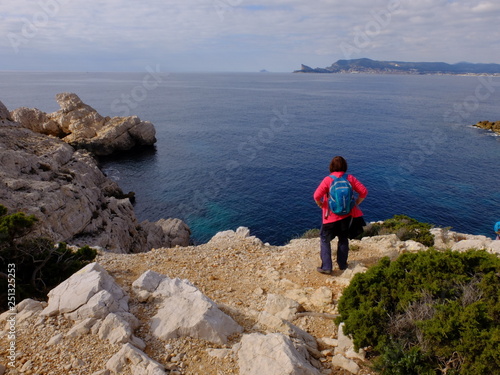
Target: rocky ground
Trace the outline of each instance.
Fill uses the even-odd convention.
[[[392,235],[375,237],[361,241],[352,240],[348,271],[337,271],[330,275],[319,274],[315,269],[319,264],[319,239],[305,239],[293,240],[285,246],[267,246],[243,229],[235,232],[231,231],[219,233],[207,244],[196,246],[154,249],[148,253],[132,254],[101,253],[96,260],[129,296],[129,311],[139,319],[139,325],[133,334],[145,343],[144,353],[165,367],[166,373],[191,375],[206,374],[241,374],[237,358],[232,348],[245,335],[255,332],[268,333],[274,330],[260,324],[259,314],[266,309],[269,295],[278,295],[290,298],[300,303],[301,309],[290,318],[291,322],[314,337],[318,344],[317,351],[310,350],[312,364],[323,374],[352,374],[332,361],[338,337],[338,328],[331,317],[337,313],[336,307],[338,299],[354,274],[374,264],[384,255],[395,256],[404,251],[417,251],[423,248],[411,241],[401,242]],[[112,374],[107,363],[123,346],[101,340],[91,328],[87,334],[73,335],[75,323],[62,315],[44,317],[38,312],[17,313],[16,334],[17,354],[15,368],[8,367],[8,323],[0,337],[0,365],[0,374]],[[151,334],[150,320],[156,313],[156,305],[149,302],[143,302],[134,291],[132,285],[147,269],[172,278],[187,279],[245,330],[231,336],[225,345],[187,337],[161,340]],[[353,359],[359,366],[358,374],[371,374],[369,360]],[[128,361],[119,374],[133,374]],[[486,239],[468,239],[464,237],[460,240],[490,242]],[[157,372],[133,372],[144,374]]]

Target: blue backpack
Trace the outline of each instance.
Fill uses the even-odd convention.
[[[330,211],[338,215],[346,215],[350,213],[355,204],[354,194],[352,187],[350,183],[347,179],[348,175],[344,173],[344,175],[340,177],[336,177],[332,175],[329,176],[332,180],[329,191],[328,199],[328,203]]]

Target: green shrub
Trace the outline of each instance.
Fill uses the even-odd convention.
[[[318,229],[311,229],[309,230],[308,230],[299,238],[303,239],[307,239],[318,238],[320,235],[320,230]]]
[[[470,250],[464,253],[431,249],[423,252],[403,254],[392,263],[387,257],[363,274],[357,274],[339,301],[339,317],[337,322],[345,321],[345,334],[352,334],[356,347],[371,347],[374,354],[379,355],[376,368],[384,374],[440,374],[500,374],[500,298],[500,258],[484,251]],[[419,369],[408,372],[410,368]]]
[[[433,225],[426,223],[421,223],[414,219],[404,215],[395,215],[393,218],[386,220],[382,223],[376,223],[368,225],[365,229],[361,237],[389,234],[396,234],[401,241],[412,240],[419,242],[429,247],[434,245],[434,238],[430,231]]]
[[[97,254],[95,250],[85,246],[75,251],[69,248],[63,243],[55,245],[50,239],[28,236],[38,220],[32,215],[28,216],[23,213],[16,213],[7,215],[7,209],[0,204],[0,312],[6,309],[6,296],[8,276],[6,273],[10,263],[15,265],[15,281],[16,301],[19,302],[23,299],[28,298],[45,299],[48,291],[93,260]]]

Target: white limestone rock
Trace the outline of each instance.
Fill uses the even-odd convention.
[[[107,272],[106,270],[97,263],[93,263],[86,266],[53,289],[48,294],[49,299],[47,307],[43,310],[42,314],[48,316],[63,314],[74,320],[83,320],[89,318],[103,318],[111,312],[128,312],[128,296]]]
[[[129,314],[129,320],[122,314],[109,313],[106,317],[102,322],[99,329],[98,334],[99,338],[106,340],[113,344],[126,343],[135,341],[133,335],[133,331],[139,324],[137,320],[133,315]]]
[[[360,370],[360,367],[354,361],[343,356],[339,354],[336,354],[332,359],[332,364],[335,366],[340,367],[348,371],[353,374],[358,374]]]
[[[89,333],[92,327],[97,321],[96,319],[92,318],[88,318],[84,320],[77,323],[66,333],[65,337],[72,338],[73,338],[84,335]]]
[[[366,356],[365,350],[361,349],[357,352],[354,348],[354,344],[351,338],[344,333],[343,329],[345,325],[344,323],[340,323],[338,330],[338,344],[335,350],[335,354],[343,355],[345,357],[353,359],[358,359],[364,361]]]
[[[143,351],[127,343],[123,345],[119,352],[118,352],[110,358],[106,364],[106,368],[114,374],[123,374],[129,365],[133,375],[165,375],[166,373],[164,366],[148,357]]]
[[[214,302],[205,296],[194,286],[186,280],[172,279],[148,270],[133,283],[133,290],[144,298],[154,298],[161,302],[157,313],[151,320],[151,332],[160,339],[168,339],[187,336],[202,339],[219,344],[225,344],[228,337],[243,330],[232,318],[221,311]]]
[[[263,242],[255,236],[250,236],[250,232],[249,228],[245,227],[238,227],[236,231],[228,230],[216,233],[211,239],[208,243],[214,246],[219,246],[223,248],[227,246],[234,246],[240,243],[246,243],[257,246],[264,246]]]
[[[312,305],[321,309],[327,309],[332,307],[333,301],[333,292],[331,288],[324,286],[323,286],[319,288],[311,295],[310,302]]]
[[[278,333],[274,333],[265,335],[258,333],[244,335],[240,343],[233,347],[237,354],[239,370],[240,375],[253,375],[270,374],[293,375],[320,375],[319,370],[312,366],[308,360],[308,352],[304,349],[300,350],[295,347],[292,340],[288,336]]]
[[[466,251],[470,249],[488,249],[490,244],[492,240],[485,237],[485,236],[481,236],[484,238],[465,239],[455,243],[451,248],[453,251],[457,251],[461,252]]]
[[[295,317],[297,312],[303,311],[302,306],[296,301],[292,299],[276,294],[268,294],[264,310],[265,311],[280,318],[285,320],[292,321]]]
[[[55,98],[61,109],[49,115],[37,109],[31,109],[23,107],[17,109],[12,112],[12,118],[24,127],[43,134],[47,134],[59,137],[76,148],[83,148],[97,155],[108,155],[118,151],[125,151],[139,145],[152,145],[156,142],[154,125],[147,121],[141,121],[137,116],[121,117],[102,117],[94,108],[84,103],[75,93],[58,93]]]
[[[408,240],[404,242],[406,251],[411,252],[416,252],[423,251],[427,249],[427,247],[421,243],[418,242],[413,240]]]

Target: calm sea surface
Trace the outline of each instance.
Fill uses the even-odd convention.
[[[117,181],[125,192],[136,191],[135,211],[140,220],[179,217],[189,223],[195,242],[206,242],[218,231],[247,226],[254,235],[271,244],[282,244],[309,229],[319,227],[321,218],[312,198],[313,191],[327,172],[332,156],[341,155],[348,159],[349,171],[368,187],[369,195],[362,205],[366,221],[382,220],[397,214],[405,214],[420,220],[462,232],[492,236],[494,223],[500,219],[500,137],[470,126],[480,120],[500,120],[500,78],[437,76],[242,73],[224,74],[176,74],[156,73],[157,68],[148,68],[142,73],[0,73],[0,100],[11,110],[21,106],[35,107],[47,112],[59,110],[54,95],[60,92],[74,92],[103,115],[113,116],[136,115],[155,124],[158,141],[154,151],[130,152],[118,158],[101,161],[106,174]]]

